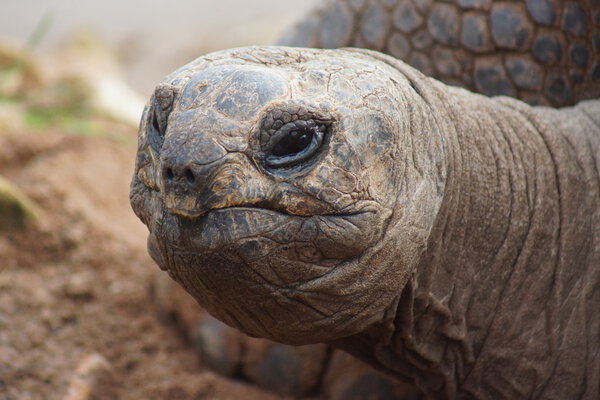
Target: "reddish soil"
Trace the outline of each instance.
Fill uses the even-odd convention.
[[[14,183],[35,201],[42,211],[40,222],[23,231],[0,235],[0,400],[53,399],[276,399],[280,398],[241,383],[225,379],[202,369],[193,353],[171,328],[159,323],[149,288],[156,267],[145,250],[146,230],[129,208],[128,189],[135,151],[135,131],[122,127],[114,127],[123,131],[122,141],[67,135],[59,132],[0,134],[0,174]]]

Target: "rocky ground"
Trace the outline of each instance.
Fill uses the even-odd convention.
[[[134,150],[134,133],[132,129],[123,129],[121,140],[75,136],[61,132],[4,132],[0,140],[0,173],[17,186],[37,204],[38,221],[25,229],[1,234],[0,242],[0,399],[171,399],[266,399],[275,397],[201,370],[194,355],[172,330],[158,322],[149,289],[154,266],[146,254],[144,229],[128,209],[128,186]],[[87,390],[82,381],[98,380],[91,397],[72,394]]]
[[[3,47],[0,53],[0,225],[0,400],[55,399],[76,400],[97,399],[275,399],[280,398],[239,382],[225,379],[203,369],[186,342],[158,320],[150,289],[155,267],[145,251],[146,231],[128,207],[128,189],[135,151],[136,127],[95,104],[93,88],[74,75],[48,79],[40,73],[41,68],[26,55]]]

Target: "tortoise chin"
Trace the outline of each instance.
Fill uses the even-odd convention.
[[[148,250],[157,263],[164,269],[205,307],[219,318],[249,334],[289,342],[313,342],[330,340],[350,333],[339,326],[339,317],[350,302],[342,299],[358,294],[341,283],[338,278],[351,275],[349,269],[356,265],[362,254],[380,238],[382,222],[381,212],[369,204],[356,212],[344,215],[297,216],[260,208],[236,207],[214,210],[198,218],[186,218],[164,212],[161,222],[151,227]],[[298,335],[298,331],[310,331],[310,337]],[[328,328],[324,330],[314,330],[315,325]]]

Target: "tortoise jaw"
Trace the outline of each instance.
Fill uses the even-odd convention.
[[[202,217],[212,211],[235,208],[255,209],[259,209],[271,211],[292,216],[309,217],[319,215],[336,215],[343,214],[333,208],[330,204],[306,194],[300,193],[294,193],[286,192],[278,202],[275,195],[264,198],[237,198],[237,196],[229,196],[221,197],[213,194],[207,198],[200,199],[191,195],[178,196],[173,193],[168,193],[163,196],[164,206],[170,214],[182,217],[188,219],[196,219]]]
[[[328,206],[320,205],[318,210],[313,207],[314,212],[307,212],[307,208],[288,207],[268,202],[229,204],[220,206],[216,206],[204,209],[194,208],[188,208],[179,204],[170,204],[165,201],[165,205],[168,212],[173,215],[188,220],[197,220],[205,216],[211,212],[226,210],[245,210],[270,212],[285,215],[292,217],[303,217],[308,218],[316,216],[331,216],[338,217],[343,216],[350,217],[369,212],[373,212],[373,210],[363,210],[361,209],[349,211],[338,211]]]
[[[164,197],[164,203],[169,213],[179,216],[192,219],[200,217],[205,214],[210,210],[207,209],[201,209],[196,206],[197,199],[192,196],[184,196],[178,197],[173,194],[169,194]]]
[[[331,296],[331,301],[340,302],[332,310],[342,309],[351,293],[336,294],[335,276],[345,271],[360,281],[363,274],[370,271],[357,264],[356,260],[380,239],[382,232],[378,228],[386,224],[387,218],[374,206],[368,204],[348,214],[310,217],[294,216],[259,207],[232,207],[210,211],[196,219],[171,213],[164,209],[163,220],[152,226],[148,243],[149,252],[160,268],[166,271],[201,303],[230,323],[255,335],[291,340],[290,332],[316,321],[321,324],[327,324],[324,317],[330,315],[329,310],[310,306],[319,298]],[[257,310],[266,307],[273,313],[281,304],[295,311],[286,314],[286,324],[278,324],[275,328],[281,331],[272,332],[266,320],[255,326],[252,321],[247,320],[247,315],[257,315]],[[325,330],[319,330],[319,334],[332,334]],[[221,301],[216,298],[227,298],[227,304]],[[248,307],[252,314],[243,313]],[[332,339],[328,336],[318,339]]]

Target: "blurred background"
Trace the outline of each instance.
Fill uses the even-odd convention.
[[[203,53],[222,48],[253,44],[267,44],[272,42],[284,28],[316,4],[317,0],[218,0],[184,0],[151,2],[144,0],[114,0],[92,1],[68,0],[3,0],[0,6],[0,38],[24,45],[38,31],[39,37],[35,39],[35,52],[47,54],[77,37],[83,35],[91,35],[110,49],[123,67],[123,75],[127,83],[145,97],[149,95],[154,85],[160,81],[164,75]]]

